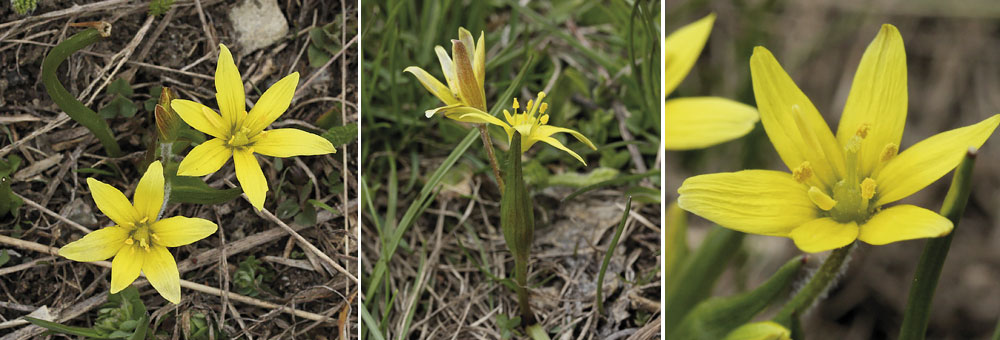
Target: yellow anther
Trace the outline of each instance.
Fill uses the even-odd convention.
[[[836,206],[838,202],[825,193],[820,189],[814,186],[811,186],[808,192],[808,195],[811,201],[818,207],[822,210],[827,211],[832,209]]]
[[[129,238],[125,239],[124,243],[128,245],[130,245],[134,244],[134,242],[132,238]]]
[[[518,108],[519,110],[519,103],[517,98],[514,98],[512,108],[515,109],[515,113]]]
[[[548,107],[548,103],[542,103],[539,110],[540,113],[543,114],[545,113]]]
[[[255,150],[253,146],[249,146],[251,147],[247,148],[247,151],[252,154]]]
[[[233,134],[228,141],[228,144],[232,145],[234,142],[236,138],[235,134],[234,136]]]
[[[869,200],[874,196],[876,189],[876,185],[877,187],[876,181],[871,178],[865,178],[860,185],[862,198]]]
[[[861,139],[866,138],[870,130],[871,126],[867,123],[862,123],[859,127],[856,132],[856,136],[860,137]]]
[[[544,115],[540,117],[540,120],[539,120],[542,125],[547,124],[547,123],[549,120],[549,115]],[[543,106],[544,108],[544,105]]]
[[[534,102],[533,100],[529,100],[529,102],[527,103],[525,111],[530,111],[532,108]]]
[[[149,218],[147,217],[143,217],[139,222],[139,224],[144,224],[148,222]]]
[[[803,183],[810,179],[812,175],[813,171],[809,162],[808,161],[804,161],[797,167],[792,171],[792,175],[795,180],[799,183]]]
[[[161,239],[155,234],[150,234],[151,238],[153,238],[153,239],[158,241]]]
[[[894,143],[888,143],[883,149],[880,156],[880,162],[886,162],[896,156],[898,152],[898,146]]]

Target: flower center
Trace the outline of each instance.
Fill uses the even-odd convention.
[[[145,217],[137,223],[131,225],[132,229],[128,238],[126,238],[124,242],[129,245],[138,243],[142,248],[147,250],[153,245],[153,241],[160,240],[152,231],[148,219]]]
[[[230,148],[238,148],[247,147],[251,142],[252,137],[248,128],[241,125],[238,130],[234,131],[229,138],[226,143]]]
[[[528,138],[535,127],[546,124],[550,117],[545,113],[548,107],[547,103],[542,102],[546,95],[545,92],[539,92],[537,98],[537,103],[533,100],[529,100],[524,111],[519,113],[520,106],[517,98],[514,98],[512,106],[514,110],[514,115],[504,109],[504,114],[509,124],[521,134],[523,138]]]

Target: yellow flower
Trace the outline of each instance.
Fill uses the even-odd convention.
[[[725,227],[743,232],[792,238],[797,247],[807,252],[818,252],[845,246],[857,239],[873,245],[881,245],[904,240],[944,236],[954,228],[949,220],[929,210],[911,205],[884,206],[913,194],[945,175],[958,165],[969,147],[981,147],[1000,123],[1000,115],[995,115],[976,124],[941,133],[917,143],[900,153],[900,145],[907,109],[906,59],[902,38],[894,25],[884,25],[864,54],[859,65],[835,136],[811,102],[794,83],[768,50],[762,47],[756,47],[750,61],[753,87],[765,131],[791,173],[765,170],[752,170],[704,175],[687,179],[679,190],[678,204],[683,208]]]
[[[745,324],[730,332],[723,340],[790,340],[791,332],[786,328],[772,321],[764,321]]]
[[[459,40],[452,40],[452,57],[448,56],[446,50],[440,46],[435,46],[435,51],[439,60],[447,85],[443,84],[420,67],[411,66],[403,70],[410,73],[432,94],[441,100],[446,105],[425,112],[425,116],[429,118],[441,112],[445,117],[460,121],[461,112],[456,112],[452,110],[463,107],[470,107],[483,111],[487,111],[484,88],[485,72],[485,44],[484,33],[481,32],[478,42],[474,41],[470,32],[464,28],[459,28]]]
[[[217,171],[232,157],[235,165],[236,177],[251,203],[258,210],[262,209],[268,187],[266,179],[253,153],[276,157],[287,157],[303,155],[319,155],[337,152],[334,147],[326,138],[297,129],[287,128],[264,130],[288,109],[299,79],[297,72],[288,75],[267,89],[250,111],[246,112],[244,90],[239,71],[234,63],[232,55],[225,45],[220,44],[221,49],[215,76],[216,96],[221,115],[204,105],[193,101],[176,99],[171,102],[171,106],[188,125],[215,138],[194,147],[178,166],[178,176],[203,176]]]
[[[551,136],[557,133],[563,132],[571,134],[578,140],[586,144],[592,149],[596,150],[594,144],[586,137],[580,133],[570,129],[548,125],[549,116],[545,113],[548,107],[547,103],[542,102],[545,96],[545,92],[539,92],[536,102],[529,100],[524,111],[519,113],[519,104],[516,97],[513,102],[514,115],[507,110],[503,110],[507,123],[487,113],[470,107],[458,108],[453,110],[461,121],[476,123],[489,123],[503,127],[508,136],[508,143],[512,140],[515,131],[519,131],[521,138],[521,152],[527,151],[531,146],[540,141],[551,145],[570,154],[586,165],[582,157]]]
[[[756,110],[751,106],[720,97],[691,97],[666,100],[664,107],[665,118],[664,123],[665,149],[670,150],[684,150],[704,148],[744,136],[752,130],[759,118]],[[665,54],[665,94],[669,96],[688,74],[698,58],[708,38],[715,20],[715,14],[710,14],[704,18],[678,29],[664,40]]]
[[[58,254],[73,261],[88,262],[105,260],[113,256],[110,293],[117,293],[132,283],[142,272],[154,288],[167,300],[175,304],[180,302],[180,279],[175,260],[167,248],[183,246],[205,238],[217,230],[217,224],[204,219],[178,216],[157,220],[164,198],[164,176],[160,161],[151,163],[137,185],[134,196],[134,205],[128,201],[122,192],[109,185],[92,178],[87,179],[91,194],[98,208],[116,224],[97,230],[61,248]]]

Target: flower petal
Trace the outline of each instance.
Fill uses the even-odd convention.
[[[872,173],[879,162],[880,155],[887,144],[894,144],[898,149],[902,136],[907,113],[907,82],[906,59],[902,37],[897,29],[892,25],[884,24],[878,34],[866,50],[857,69],[837,131],[837,139],[841,145],[846,145],[864,123],[869,125],[869,132],[861,145],[859,166],[861,175],[866,176]]]
[[[447,51],[441,46],[435,46],[435,52],[438,58],[440,64],[447,84],[452,93],[452,97],[456,97],[459,92],[458,82],[455,73],[454,64],[451,58],[447,53]]]
[[[335,148],[330,141],[325,138],[315,134],[292,128],[284,128],[280,129],[274,129],[263,132],[257,141],[253,145],[253,152],[275,157],[287,157],[305,155],[322,155],[336,152]]]
[[[426,89],[433,95],[447,105],[457,104],[459,101],[453,95],[449,88],[427,72],[421,68],[413,66],[405,68],[403,72],[408,72],[415,76],[416,78],[421,84]]]
[[[180,216],[176,216],[157,221],[150,226],[153,233],[156,237],[154,243],[167,247],[177,247],[189,244],[205,238],[216,232],[218,226],[213,222],[199,218],[192,218]]]
[[[253,153],[245,149],[238,149],[233,152],[233,158],[235,166],[236,175],[241,187],[248,197],[251,204],[258,210],[262,209],[268,188],[267,183],[261,168]]]
[[[150,283],[162,297],[175,304],[179,303],[181,299],[180,290],[180,279],[178,269],[175,261],[172,255],[165,247],[159,246],[154,246],[149,248],[145,255],[146,258],[142,265],[142,271]]]
[[[129,226],[140,220],[139,215],[133,206],[120,190],[93,178],[87,178],[87,182],[93,198],[98,208],[116,224],[124,226]]]
[[[560,132],[568,133],[575,137],[578,141],[582,142],[595,151],[597,147],[584,135],[572,129],[549,125],[541,125],[532,129],[530,139],[538,137],[547,137]]]
[[[111,293],[114,294],[128,287],[139,275],[148,253],[148,251],[136,244],[122,246],[121,249],[114,258],[112,262]]]
[[[246,114],[245,107],[245,97],[244,88],[240,73],[228,48],[224,45],[220,43],[220,52],[215,75],[216,97],[223,120],[226,122],[228,127],[235,127],[241,122]]]
[[[202,104],[188,100],[178,99],[174,99],[170,104],[174,111],[190,126],[197,130],[217,138],[224,138],[228,133],[228,124],[224,122],[221,116],[211,109]]]
[[[748,233],[777,236],[786,236],[794,229],[805,223],[816,219],[818,210],[810,200],[807,193],[809,187],[795,181],[789,173],[767,170],[746,170],[737,172],[700,175],[686,179],[679,189],[678,205],[682,208],[727,228]]]
[[[664,93],[668,95],[675,89],[687,75],[697,60],[711,32],[716,15],[713,13],[693,23],[684,26],[672,33],[664,39],[665,55],[664,60],[665,84]]]
[[[472,53],[461,40],[453,40],[453,59],[455,68],[455,72],[460,98],[463,103],[482,111],[486,111],[484,87],[479,86],[473,68],[470,53]]]
[[[530,144],[534,144],[535,141],[539,141],[544,142],[570,154],[586,166],[587,164],[582,157],[567,147],[557,140],[551,137],[539,137],[541,138],[532,137],[531,142],[527,144],[522,140],[522,145],[529,145],[528,147],[530,148]],[[528,150],[522,147],[522,152],[526,151]]]
[[[800,90],[769,51],[762,47],[755,47],[750,63],[753,87],[761,121],[770,140],[789,169],[795,169],[805,161],[809,161],[815,175],[806,182],[821,188],[830,189],[845,172],[844,158],[842,148],[837,142],[827,124],[808,98]]]
[[[744,136],[752,130],[759,119],[759,115],[754,107],[731,100],[719,97],[689,97],[667,100],[664,105],[665,121],[665,146],[667,150],[687,150],[704,148]]]
[[[950,220],[932,211],[912,205],[897,205],[878,212],[865,223],[861,227],[859,239],[873,245],[882,245],[899,241],[923,238],[928,238],[944,236],[951,232],[953,224]]]
[[[992,134],[1000,122],[1000,113],[976,124],[940,133],[917,143],[890,160],[885,165],[878,173],[875,179],[879,187],[877,205],[883,205],[906,197],[924,188],[954,169],[961,161],[969,147],[980,148]]]
[[[133,200],[135,209],[139,214],[141,220],[144,216],[150,222],[155,221],[158,216],[163,204],[164,198],[164,178],[162,166],[159,161],[153,161],[149,166],[137,185]]]
[[[485,38],[484,32],[481,31],[481,34],[477,42],[475,49],[475,53],[473,59],[473,68],[480,87],[484,89],[485,83],[485,66],[486,62],[485,49]]]
[[[193,176],[200,177],[218,171],[228,160],[232,154],[231,150],[222,139],[216,138],[205,142],[193,148],[181,162],[178,167],[178,175],[183,176]]]
[[[299,76],[298,72],[294,72],[278,81],[265,91],[248,114],[245,124],[249,131],[248,134],[253,135],[263,130],[283,114],[288,108],[292,99],[299,80]]]
[[[856,223],[852,221],[847,223],[840,223],[828,217],[824,217],[805,223],[791,231],[788,237],[792,238],[796,246],[803,251],[811,253],[815,253],[843,247],[849,244],[858,238],[859,229]]]
[[[110,226],[94,231],[75,241],[71,242],[58,250],[59,255],[74,261],[85,262],[100,261],[105,260],[117,254],[124,244],[125,239],[129,237],[129,230],[118,226]]]

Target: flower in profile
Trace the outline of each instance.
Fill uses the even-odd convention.
[[[220,43],[220,54],[215,76],[216,96],[221,115],[204,105],[188,100],[174,99],[170,105],[188,125],[215,138],[194,147],[178,166],[178,176],[202,176],[218,171],[231,157],[234,161],[237,179],[252,205],[261,210],[269,187],[254,153],[276,157],[287,157],[305,155],[320,155],[337,152],[331,142],[320,136],[297,129],[287,128],[264,130],[288,109],[299,79],[297,72],[288,75],[267,89],[250,111],[246,112],[244,89],[240,74],[227,47]]]
[[[537,142],[541,141],[568,153],[585,165],[583,158],[556,139],[552,135],[563,132],[571,134],[578,140],[584,143],[592,149],[596,150],[594,144],[582,134],[571,129],[548,125],[549,115],[545,114],[549,104],[542,102],[545,96],[545,92],[538,92],[537,101],[529,100],[523,112],[517,112],[520,108],[518,100],[515,98],[512,106],[514,113],[504,110],[505,122],[485,112],[472,108],[467,107],[453,110],[461,114],[458,118],[463,121],[477,123],[489,123],[502,127],[508,135],[508,143],[513,139],[515,130],[520,133],[521,143],[521,152],[525,152]]]
[[[948,234],[954,227],[949,220],[932,211],[912,205],[903,204],[885,207],[922,189],[948,173],[958,165],[969,147],[981,147],[1000,123],[1000,113],[975,124],[940,133],[917,143],[899,153],[907,109],[906,60],[902,37],[894,26],[886,24],[868,47],[859,65],[835,136],[817,110],[766,48],[756,47],[750,61],[753,87],[765,132],[791,173],[766,170],[752,170],[696,176],[686,180],[679,190],[678,204],[684,209],[728,228],[743,232],[792,238],[798,248],[807,252],[817,252],[843,247],[859,239],[874,246],[911,239],[937,237]]]
[[[783,326],[777,323],[770,321],[764,321],[745,324],[730,332],[723,340],[791,340],[791,332]]]
[[[117,293],[132,283],[142,272],[154,288],[167,300],[175,304],[180,302],[180,277],[174,258],[166,247],[178,247],[198,241],[214,233],[218,225],[205,219],[178,216],[157,220],[164,198],[164,178],[161,163],[157,160],[149,166],[137,185],[132,204],[118,189],[93,178],[87,179],[89,189],[98,208],[116,224],[97,230],[59,249],[59,255],[74,261],[88,262],[105,260],[113,256],[110,293]]]
[[[744,136],[752,130],[759,118],[757,111],[751,106],[721,97],[687,97],[666,100],[664,107],[664,134],[665,138],[664,145],[667,150],[684,150],[704,148]],[[665,95],[671,94],[688,74],[698,58],[710,34],[715,18],[713,13],[704,18],[683,27],[669,35],[664,41],[665,53]]]
[[[452,40],[452,54],[450,58],[443,46],[437,45],[435,49],[447,86],[421,68],[412,65],[403,70],[410,73],[432,94],[443,102],[445,106],[425,111],[425,115],[429,118],[439,113],[450,119],[461,121],[462,112],[453,110],[464,107],[470,107],[483,111],[487,111],[484,86],[485,76],[485,45],[484,32],[480,34],[478,41],[474,41],[473,37],[469,31],[464,28],[459,28],[459,40]]]

